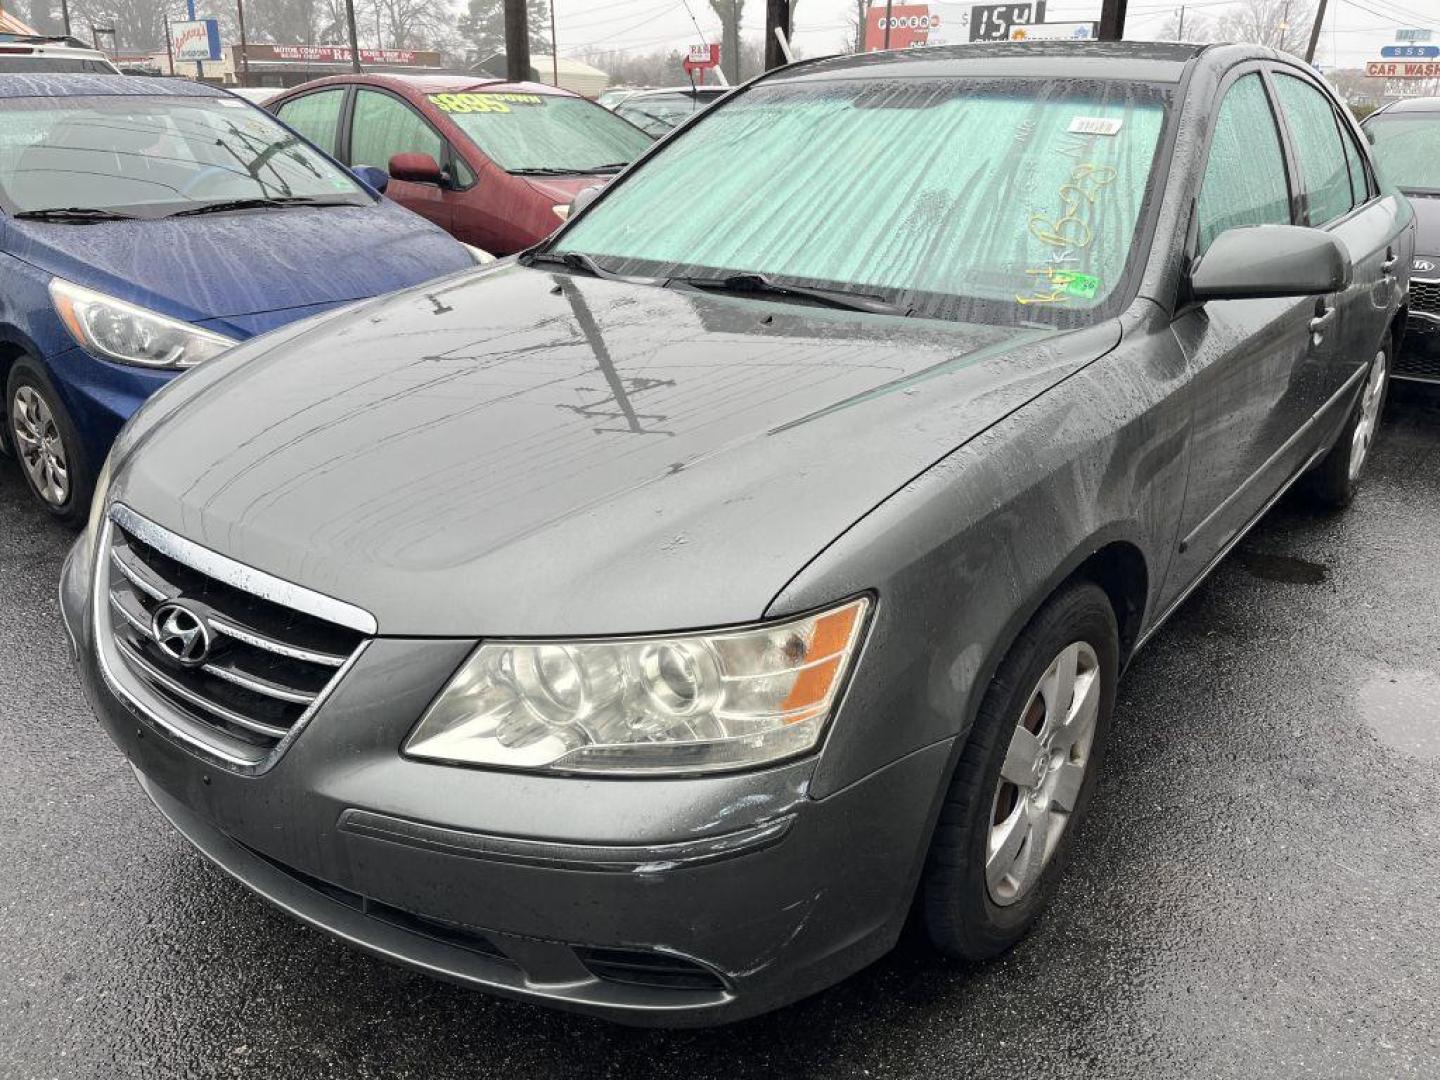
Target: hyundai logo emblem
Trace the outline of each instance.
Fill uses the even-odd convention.
[[[1415,272],[1426,273],[1433,271],[1436,264],[1429,260],[1416,258],[1413,261],[1412,267]]]
[[[160,605],[154,611],[151,624],[153,637],[160,650],[169,658],[185,666],[199,666],[207,660],[211,647],[210,632],[202,616],[180,602],[168,602]]]

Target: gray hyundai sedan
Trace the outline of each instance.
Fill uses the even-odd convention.
[[[1350,502],[1374,436],[1405,308],[1414,232],[1409,204],[1375,176],[1366,141],[1330,90],[1298,61],[1244,46],[1039,43],[911,51],[800,62],[752,82],[651,151],[544,243],[519,257],[294,325],[207,361],[156,397],[120,436],[62,580],[62,603],[93,707],[161,813],[212,861],[282,909],[371,953],[474,987],[636,1024],[710,1024],[772,1009],[837,981],[890,949],[913,909],[937,949],[970,960],[996,956],[1025,934],[1054,888],[1101,765],[1120,671],[1264,510],[1296,482],[1328,508]]]

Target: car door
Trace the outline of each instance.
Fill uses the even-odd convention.
[[[1356,140],[1351,125],[1339,116],[1329,94],[1297,69],[1280,68],[1273,77],[1282,116],[1298,161],[1307,224],[1331,232],[1346,246],[1354,265],[1353,285],[1344,293],[1338,316],[1341,342],[1328,382],[1335,393],[1373,358],[1399,305],[1408,260],[1402,261],[1400,252],[1408,216],[1396,196],[1381,198],[1365,166],[1365,157]]]
[[[326,153],[337,157],[337,145],[346,88],[342,86],[309,93],[287,100],[273,110],[280,119]]]
[[[1181,308],[1171,327],[1190,364],[1194,401],[1191,466],[1172,578],[1177,591],[1196,577],[1272,499],[1310,452],[1304,438],[1310,422],[1331,391],[1339,340],[1333,314],[1334,296],[1214,300]],[[1190,259],[1200,258],[1220,232],[1242,226],[1299,223],[1299,185],[1286,149],[1272,93],[1261,65],[1251,65],[1231,74],[1223,85],[1190,232]]]
[[[368,165],[388,171],[390,159],[396,154],[417,153],[428,155],[444,168],[449,158],[447,142],[421,113],[399,96],[375,88],[358,87],[352,107],[347,156],[350,166]],[[434,183],[399,180],[392,177],[386,189],[386,196],[427,218],[447,231],[452,231],[454,210],[449,181]]]

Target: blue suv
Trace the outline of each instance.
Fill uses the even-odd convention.
[[[182,80],[80,74],[0,76],[0,387],[4,388],[5,436],[34,494],[53,515],[69,522],[83,521],[97,474],[121,425],[149,396],[180,373],[254,335],[361,300],[476,265],[477,254],[419,216],[381,197],[384,173],[352,174],[269,114],[226,91]]]

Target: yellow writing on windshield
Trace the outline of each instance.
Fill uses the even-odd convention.
[[[428,95],[430,100],[443,112],[459,114],[474,113],[509,113],[512,106],[539,106],[544,105],[542,95],[515,93],[478,93],[459,92]]]
[[[1094,299],[1098,290],[1098,279],[1065,266],[1093,243],[1094,234],[1090,223],[1081,215],[1084,208],[1095,203],[1101,190],[1115,181],[1118,172],[1114,167],[1083,163],[1073,169],[1068,179],[1058,189],[1061,212],[1052,218],[1040,213],[1031,214],[1027,224],[1033,238],[1055,250],[1048,266],[1025,272],[1040,278],[1031,294],[1015,296],[1021,305],[1063,303],[1075,298]]]

